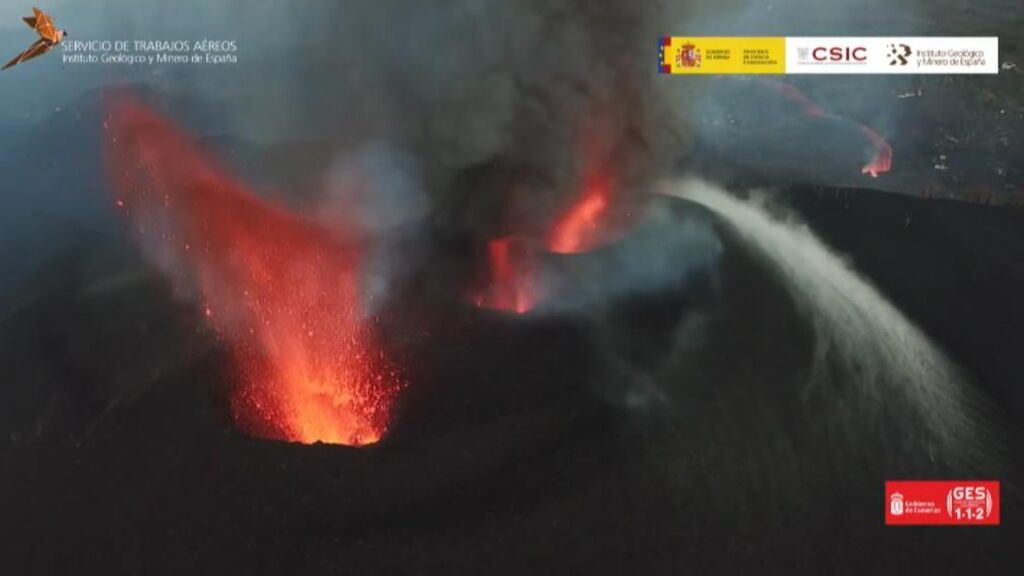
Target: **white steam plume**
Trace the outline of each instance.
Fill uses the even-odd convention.
[[[809,404],[820,398],[837,412],[825,416],[833,419],[833,431],[847,437],[861,430],[892,427],[902,433],[887,435],[893,455],[915,453],[937,463],[964,465],[982,464],[989,459],[982,443],[985,432],[975,412],[977,406],[959,369],[878,291],[812,233],[808,227],[791,218],[784,220],[772,214],[758,198],[745,201],[697,179],[665,184],[660,193],[692,201],[710,210],[733,228],[737,237],[770,264],[802,313],[812,322],[814,337],[813,366],[803,396]]]

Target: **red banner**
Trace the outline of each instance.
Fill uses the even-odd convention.
[[[956,480],[952,481],[885,481],[885,525],[1000,525],[1000,482],[990,480]]]

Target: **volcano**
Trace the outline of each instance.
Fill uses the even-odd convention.
[[[0,574],[588,574],[1017,573],[1024,507],[1024,355],[1024,213],[1021,198],[1022,46],[1003,39],[999,76],[845,75],[786,77],[785,86],[756,78],[668,77],[653,70],[654,41],[667,25],[722,26],[750,36],[794,25],[792,5],[750,5],[738,15],[719,5],[623,2],[438,3],[404,2],[245,5],[217,0],[165,7],[146,28],[143,12],[88,10],[89,22],[180,38],[238,41],[238,65],[68,66],[57,75],[53,59],[13,70],[38,90],[5,93],[0,162],[7,177],[0,298]],[[833,19],[836,2],[794,15],[840,33],[886,34],[903,24],[935,36],[1005,30],[1020,2],[905,4],[870,0]],[[1001,482],[1001,526],[926,529],[885,526],[887,480],[981,479]],[[132,85],[68,94],[125,77],[146,77],[157,89]]]
[[[799,379],[812,332],[766,267],[726,233],[722,264],[713,278],[592,308],[590,315],[519,317],[466,306],[458,293],[415,289],[438,270],[425,271],[399,298],[407,333],[417,334],[402,357],[410,385],[394,404],[387,435],[371,449],[269,442],[237,432],[232,418],[222,417],[217,382],[237,379],[238,346],[204,312],[166,289],[163,273],[110,283],[112,268],[151,266],[104,243],[85,244],[37,302],[5,320],[0,353],[12,385],[4,388],[4,485],[6,567],[57,573],[75,556],[83,566],[143,565],[160,555],[169,571],[252,569],[358,567],[373,572],[416,567],[431,574],[452,562],[484,569],[502,549],[511,561],[498,572],[515,573],[540,557],[565,570],[656,571],[664,558],[684,558],[701,568],[761,565],[763,555],[786,549],[780,567],[826,567],[840,560],[854,567],[1007,567],[1019,531],[1009,524],[971,539],[961,531],[893,531],[881,525],[880,482],[889,477],[957,474],[928,461],[928,455],[881,459],[903,436],[876,436],[877,443],[838,445],[828,419],[806,412]],[[1005,307],[1024,279],[1011,273],[1019,245],[997,241],[1022,225],[1018,214],[982,207],[905,198],[863,190],[839,191],[806,187],[785,191],[792,205],[835,246],[839,246],[995,398],[1011,421],[1024,412],[1018,385],[1019,309]],[[1009,519],[1020,509],[1007,472],[1002,513]],[[708,346],[692,350],[685,363],[673,359],[695,333],[703,333]],[[847,549],[830,548],[834,530],[852,530]],[[968,289],[955,280],[966,273],[981,280]],[[1000,339],[987,338],[993,325],[1006,326]],[[88,384],[122,381],[123,390]],[[905,215],[912,215],[913,236],[906,233]],[[754,552],[738,559],[737,544]],[[766,481],[791,489],[764,490]],[[125,195],[126,210],[140,199]],[[565,553],[549,557],[552,544]]]
[[[147,254],[185,290],[198,286],[197,303],[207,320],[231,346],[237,370],[230,403],[237,425],[255,435],[306,443],[317,442],[363,445],[377,442],[388,428],[389,408],[400,383],[398,373],[374,344],[370,319],[364,318],[359,308],[358,281],[359,247],[260,199],[222,174],[181,131],[128,96],[116,100],[109,112],[106,135],[108,168],[115,185],[117,206],[125,212]]]

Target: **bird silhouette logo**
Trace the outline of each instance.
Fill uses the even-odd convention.
[[[56,29],[53,19],[48,15],[38,8],[33,8],[33,16],[24,17],[23,21],[35,31],[40,37],[24,51],[5,65],[2,70],[6,69],[46,53],[61,43],[68,34],[65,30]]]

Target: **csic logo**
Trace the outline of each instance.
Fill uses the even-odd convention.
[[[912,53],[911,47],[906,44],[901,43],[897,44],[887,44],[889,63],[890,66],[906,66],[908,63],[908,59]]]
[[[819,46],[814,48],[811,52],[812,57],[816,62],[857,63],[861,63],[866,62],[866,47],[861,46],[853,47],[842,47],[838,46],[828,47]]]
[[[867,64],[867,48],[863,46],[816,46],[814,47],[797,47],[798,60],[802,63],[809,64]]]
[[[677,52],[676,57],[676,64],[682,67],[693,68],[699,68],[701,65],[701,54],[699,49],[692,43],[688,43],[681,46]]]

